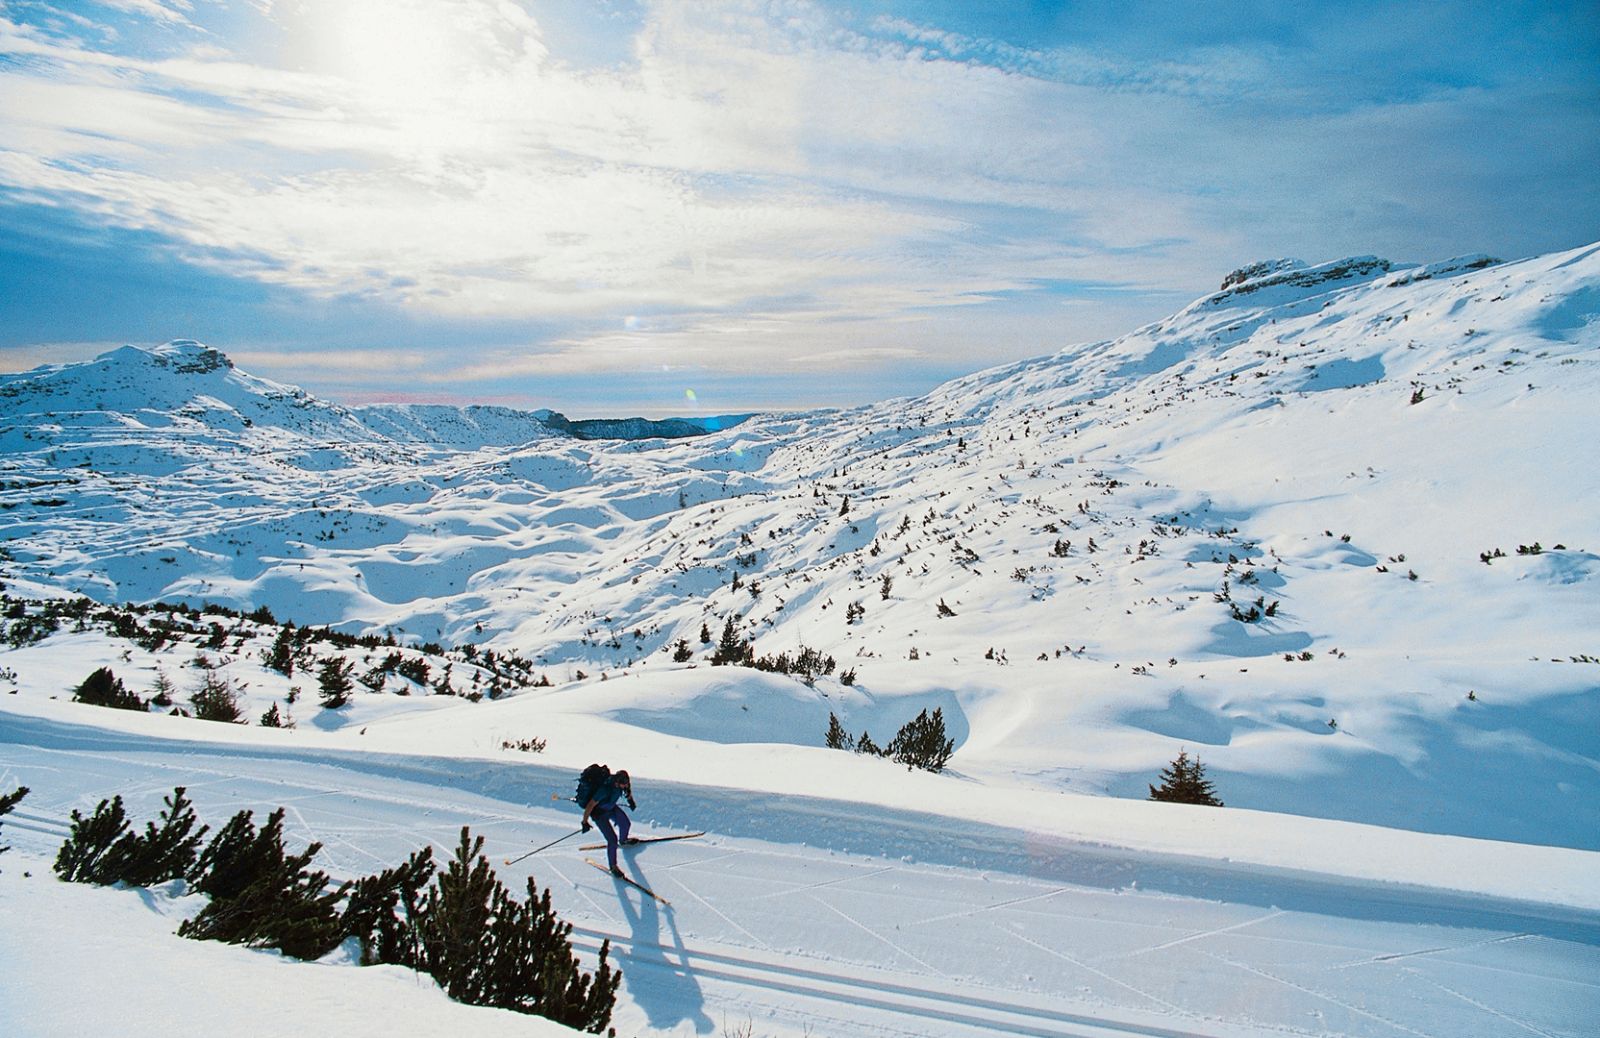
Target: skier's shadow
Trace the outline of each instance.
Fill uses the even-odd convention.
[[[629,923],[632,943],[631,952],[623,966],[630,995],[646,1014],[650,1027],[668,1031],[687,1020],[698,1034],[710,1033],[715,1025],[705,1011],[703,992],[689,969],[688,957],[672,911],[663,912],[655,899],[624,883],[617,881],[618,894]],[[634,875],[644,886],[654,886],[631,860]],[[663,934],[663,920],[669,933]]]

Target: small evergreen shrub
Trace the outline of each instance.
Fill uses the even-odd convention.
[[[185,876],[192,867],[206,827],[195,830],[197,817],[183,787],[176,787],[172,796],[165,798],[165,809],[159,819],[160,825],[148,822],[142,835],[130,831],[120,795],[100,804],[88,819],[73,810],[70,834],[57,855],[53,870],[64,880],[104,885],[122,882],[144,887]]]
[[[1150,785],[1148,800],[1214,806],[1224,806],[1222,801],[1216,797],[1213,783],[1204,777],[1204,766],[1197,757],[1191,761],[1182,749],[1177,758],[1161,772],[1161,786]]]
[[[936,708],[931,715],[924,708],[915,719],[902,726],[887,746],[881,748],[872,739],[868,731],[864,729],[859,738],[852,738],[834,714],[830,711],[828,729],[825,735],[825,745],[830,748],[890,758],[911,768],[918,768],[936,773],[943,770],[953,752],[954,740],[947,737],[941,708]]]
[[[28,787],[22,786],[11,792],[0,796],[0,818],[10,813],[13,809],[30,791]],[[0,843],[0,854],[4,853],[10,848]]]
[[[322,707],[329,709],[339,709],[349,702],[353,688],[351,676],[351,665],[342,658],[337,657],[324,660],[319,666],[318,681]]]
[[[799,676],[807,685],[813,684],[818,675],[832,674],[837,663],[832,656],[826,656],[819,651],[802,645],[793,656],[785,652],[759,657],[747,656],[744,662],[756,670]]]
[[[435,872],[431,845],[412,854],[405,864],[358,880],[350,886],[342,920],[343,930],[358,939],[361,947],[361,962],[365,965],[385,963],[410,964],[416,960],[417,946],[409,920],[416,911],[420,890],[429,883]]]
[[[910,768],[917,768],[937,773],[943,770],[953,752],[953,740],[947,738],[941,708],[936,708],[931,715],[925,709],[914,719],[902,727],[884,751],[886,755]]]
[[[239,812],[201,854],[190,872],[196,889],[212,897],[201,913],[179,925],[179,936],[278,949],[293,957],[309,960],[328,954],[346,936],[338,905],[346,891],[345,885],[329,890],[328,874],[307,868],[322,845],[313,841],[301,854],[286,855],[282,842],[283,807],[270,813],[267,824],[256,831],[250,811]]]
[[[144,700],[128,690],[109,668],[103,667],[91,673],[74,691],[73,701],[124,710],[144,711],[148,708]]]
[[[165,807],[156,824],[147,822],[144,835],[130,844],[120,880],[131,885],[148,886],[184,877],[195,862],[200,843],[208,829],[205,825],[196,828],[198,820],[192,804],[186,797],[186,788],[178,786],[171,796],[164,798]]]
[[[412,657],[400,660],[395,668],[399,675],[423,686],[428,686],[431,668],[424,659]]]
[[[200,687],[191,695],[190,700],[196,719],[232,723],[243,723],[244,716],[237,694],[228,679],[213,669],[206,668]]]
[[[548,889],[541,895],[531,877],[527,883],[528,901],[519,904],[496,878],[482,850],[483,838],[472,839],[464,826],[458,850],[410,915],[416,946],[414,967],[435,977],[451,999],[538,1015],[593,1033],[601,1033],[608,1025],[621,975],[608,965],[609,940],[602,943],[597,974],[582,973],[570,947],[571,924],[559,921],[552,908]]]
[[[292,677],[294,673],[294,651],[295,641],[293,624],[286,624],[279,632],[270,649],[263,653],[263,660],[266,666],[288,677]]]
[[[732,616],[726,619],[717,648],[714,652],[711,661],[713,666],[745,664],[753,658],[753,649],[747,640],[741,638]]]
[[[828,728],[825,738],[825,745],[830,749],[855,750],[855,740],[843,727],[834,713],[830,711]]]
[[[71,812],[71,825],[68,838],[58,852],[53,869],[62,880],[74,882],[105,883],[115,882],[115,878],[101,879],[112,870],[103,864],[113,846],[128,833],[127,820],[120,795],[109,801],[102,800],[92,815],[85,819],[76,809]]]

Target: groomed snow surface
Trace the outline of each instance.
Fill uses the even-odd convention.
[[[509,868],[502,861],[574,831],[576,810],[550,798],[571,788],[572,772],[511,751],[492,758],[411,752],[335,748],[326,732],[267,732],[48,701],[0,715],[0,784],[34,789],[0,831],[14,850],[0,860],[0,958],[7,963],[0,1013],[9,1035],[248,1033],[259,1035],[538,1034],[562,1030],[543,1021],[448,1003],[428,979],[393,969],[289,962],[276,954],[180,940],[176,921],[200,906],[180,890],[101,890],[56,882],[48,866],[71,813],[121,793],[134,819],[154,818],[173,785],[186,784],[203,820],[217,826],[237,810],[287,807],[289,844],[322,841],[318,865],[345,879],[391,866],[425,843],[447,857],[463,825],[484,836],[499,875],[517,890],[526,874],[550,889],[587,962],[608,937],[626,978],[614,1020],[619,1034],[916,1035],[1540,1035],[1591,1036],[1600,1008],[1600,895],[1592,852],[1426,836],[1314,819],[1080,797],[992,803],[991,820],[908,810],[905,803],[939,807],[939,786],[955,781],[862,760],[880,781],[859,786],[866,803],[806,794],[850,781],[807,781],[796,752],[775,747],[754,791],[659,780],[635,766],[640,834],[708,830],[706,837],[625,850],[629,872],[672,903],[666,908],[584,863],[586,837],[574,837]],[[1326,870],[1244,864],[1282,846],[1325,852]],[[1166,825],[1180,831],[1189,855],[1148,850]],[[1482,888],[1547,890],[1542,900],[1501,897]],[[486,719],[524,704],[482,704]],[[1406,883],[1360,878],[1364,872],[1406,877]]]

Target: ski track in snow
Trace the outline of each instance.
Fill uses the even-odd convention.
[[[609,939],[640,1019],[621,1019],[619,1029],[650,1036],[688,1026],[703,1033],[729,1012],[837,1038],[906,1035],[1104,1038],[1137,1035],[1177,1038],[1333,1032],[1373,1038],[1525,1035],[1576,1036],[1600,1014],[1600,988],[1582,971],[1600,964],[1600,918],[1580,913],[1564,921],[1516,917],[1515,906],[1453,902],[1396,904],[1376,890],[1368,904],[1352,903],[1349,884],[1303,880],[1302,904],[1292,909],[1145,889],[1140,886],[1084,886],[1010,870],[1004,853],[989,868],[877,859],[826,848],[829,830],[810,801],[798,804],[786,841],[721,834],[624,850],[630,874],[674,900],[670,909],[606,879],[554,848],[500,874],[515,891],[527,874],[548,888],[586,958]],[[447,856],[463,823],[488,835],[491,856],[542,843],[574,825],[573,812],[541,801],[546,777],[535,767],[504,765],[500,794],[427,783],[431,775],[484,763],[430,759],[409,770],[391,758],[292,749],[241,753],[205,742],[165,746],[116,733],[8,719],[0,746],[0,773],[37,791],[6,823],[7,840],[22,850],[46,856],[66,833],[66,813],[120,792],[135,823],[154,814],[173,785],[186,784],[204,822],[216,828],[233,810],[285,807],[289,840],[324,842],[317,864],[343,879],[394,864],[425,842]],[[885,810],[875,820],[884,847],[914,844],[918,820]],[[1468,990],[1484,969],[1515,972],[1520,983],[1500,1000]],[[1447,1014],[1410,996],[1423,980],[1458,1009]],[[697,809],[709,820],[732,812],[703,791]],[[640,798],[668,800],[693,793],[652,783]],[[1444,972],[1419,977],[1410,963],[1425,956]],[[528,808],[505,798],[504,786],[527,794]],[[1278,881],[1261,875],[1257,895],[1270,895]],[[1308,1005],[1332,1017],[1308,1027]],[[772,813],[785,815],[784,797],[769,797]],[[1249,888],[1249,877],[1234,877],[1230,892]],[[940,911],[954,899],[968,908]]]

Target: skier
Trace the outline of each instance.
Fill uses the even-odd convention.
[[[637,804],[631,790],[631,780],[626,770],[619,770],[597,785],[585,805],[581,828],[584,833],[591,831],[591,819],[599,826],[606,840],[608,861],[612,874],[623,876],[617,858],[619,841],[625,845],[637,842],[629,836],[632,821],[617,801],[625,798],[630,808],[637,809]]]

